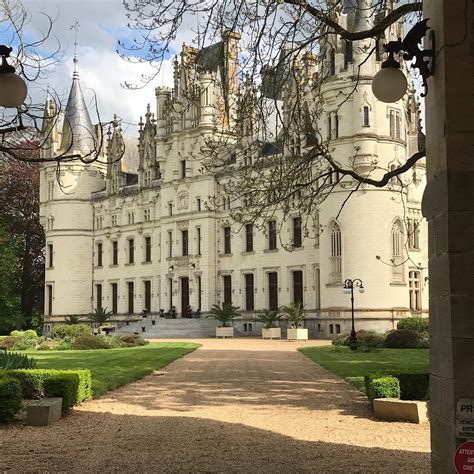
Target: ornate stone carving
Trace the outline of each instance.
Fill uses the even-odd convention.
[[[187,191],[182,191],[178,193],[177,198],[177,209],[179,210],[183,209],[187,209],[189,204],[189,195]]]

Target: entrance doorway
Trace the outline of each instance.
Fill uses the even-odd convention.
[[[189,278],[187,277],[183,277],[179,280],[181,280],[181,309],[182,317],[185,318],[192,316],[189,313],[188,309],[189,305]]]

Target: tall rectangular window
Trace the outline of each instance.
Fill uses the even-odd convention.
[[[96,287],[96,308],[98,309],[102,309],[102,284],[97,284]]]
[[[180,163],[180,176],[181,178],[185,178],[186,176],[186,160],[181,160]]]
[[[188,230],[183,230],[181,231],[182,245],[182,256],[188,256],[189,254],[189,241]]]
[[[173,215],[173,205],[172,203],[168,203],[168,215],[171,216]]]
[[[151,238],[150,236],[146,236],[145,239],[145,262],[151,262]]]
[[[118,265],[118,243],[117,241],[113,241],[112,244],[112,265]]]
[[[171,310],[173,307],[173,282],[172,278],[169,278],[168,280],[169,298],[169,309]]]
[[[365,127],[369,127],[370,125],[370,110],[368,106],[364,106],[363,109],[363,126]]]
[[[202,283],[201,276],[198,276],[197,279],[197,287],[198,305],[198,309],[201,310],[202,302]]]
[[[129,264],[133,264],[134,262],[134,249],[135,251],[134,243],[134,239],[128,239],[128,262]]]
[[[170,259],[173,255],[173,236],[172,231],[168,231],[168,256]]]
[[[149,280],[145,280],[144,283],[144,307],[148,312],[151,311],[151,281]]]
[[[197,247],[197,255],[201,255],[201,229],[200,227],[196,227],[196,231]]]
[[[53,266],[53,256],[54,258],[53,244],[48,244],[48,268],[52,268]]]
[[[253,224],[246,224],[245,228],[246,232],[246,252],[250,252],[253,251]]]
[[[331,49],[330,54],[330,75],[335,75],[336,73],[336,57],[335,50],[333,49]]]
[[[268,249],[273,250],[277,248],[277,238],[276,225],[276,221],[273,220],[268,222]]]
[[[196,199],[197,211],[199,211],[200,213],[201,209],[201,199],[199,198]]]
[[[132,282],[127,282],[128,302],[128,314],[133,314],[134,312],[134,283]]]
[[[223,302],[226,303],[232,303],[232,279],[231,275],[226,275],[222,277],[224,278],[223,279],[224,298]]]
[[[97,243],[97,265],[98,267],[102,267],[103,263],[103,244],[101,243]]]
[[[51,285],[47,285],[47,314],[50,315],[52,314],[53,310],[52,311],[53,301],[53,286]]]
[[[268,275],[268,292],[269,296],[268,299],[269,305],[269,309],[274,310],[278,310],[278,276],[277,272],[270,272],[266,275]]]
[[[247,311],[252,310],[254,310],[254,274],[250,273],[251,274],[245,274],[245,308]]]
[[[419,271],[409,271],[409,297],[410,309],[413,311],[421,311],[422,307],[421,302],[421,280]]]
[[[224,227],[224,254],[230,254],[231,252],[231,227]]]
[[[113,314],[117,314],[118,310],[118,287],[117,283],[111,283],[112,299],[112,312]]]
[[[345,41],[344,44],[345,45],[344,52],[344,63],[345,69],[347,69],[349,64],[349,63],[353,62],[353,45],[351,41]]]
[[[302,243],[302,221],[301,217],[295,217],[297,218],[293,218],[293,247],[297,248],[301,247]]]
[[[299,270],[297,271],[293,271],[292,273],[293,285],[293,302],[297,304],[298,303],[304,304],[303,303],[303,290],[304,292],[303,283],[303,272]]]

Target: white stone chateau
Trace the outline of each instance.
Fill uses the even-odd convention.
[[[254,316],[258,310],[300,301],[304,303],[311,338],[350,332],[351,321],[350,297],[341,291],[345,279],[361,278],[366,291],[355,296],[357,329],[389,330],[403,317],[427,313],[427,231],[421,220],[421,198],[425,183],[425,169],[423,160],[407,173],[403,190],[396,179],[383,188],[363,185],[349,198],[338,218],[339,210],[353,188],[350,177],[343,178],[319,208],[319,225],[325,230],[315,238],[303,236],[300,217],[290,218],[281,228],[286,239],[292,242],[292,249],[283,248],[277,235],[278,215],[266,224],[267,232],[259,232],[251,223],[242,227],[229,220],[229,207],[243,205],[233,201],[218,208],[209,205],[209,198],[223,192],[214,172],[202,172],[199,160],[210,134],[226,134],[239,110],[222,111],[223,90],[232,95],[243,89],[238,76],[238,33],[224,33],[222,41],[200,51],[183,45],[180,62],[175,61],[174,88],[156,87],[155,114],[148,107],[137,142],[123,135],[118,120],[109,134],[102,137],[99,127],[93,126],[83,98],[78,73],[74,75],[62,127],[52,126],[49,118],[57,113],[49,101],[43,130],[50,135],[42,156],[55,156],[67,149],[86,155],[85,160],[61,164],[58,181],[55,162],[43,165],[41,173],[41,216],[46,234],[45,331],[68,315],[87,315],[100,306],[114,312],[114,320],[121,323],[139,316],[145,308],[155,315],[175,307],[178,319],[188,317],[188,306],[205,314],[214,303],[231,302],[242,309],[242,318],[233,322],[238,334],[260,335]],[[380,67],[380,58],[374,55],[365,63],[364,43],[350,45],[335,39],[327,53],[328,77],[323,86],[324,112],[315,126],[329,143],[335,160],[346,168],[351,162],[361,175],[378,166],[372,177],[401,165],[417,150],[420,113],[413,92],[394,105],[378,102],[371,92],[371,79]],[[342,13],[339,21],[354,29],[367,27],[370,21],[348,9]],[[99,160],[87,164],[88,155],[102,139],[105,143]],[[197,101],[178,110],[191,89],[199,91]],[[311,80],[311,57],[307,55],[303,73]],[[298,153],[293,149],[270,147],[271,153]],[[282,97],[283,105],[292,98],[286,83]],[[234,167],[247,165],[238,153]],[[190,74],[190,65],[196,64],[198,73]],[[400,25],[389,33],[398,37]],[[343,98],[348,100],[337,110]],[[310,145],[303,140],[302,149]]]

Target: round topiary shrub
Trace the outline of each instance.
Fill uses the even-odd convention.
[[[99,335],[95,336],[91,335],[84,335],[77,337],[74,341],[72,345],[73,349],[79,350],[98,349],[109,349],[110,347],[105,337]]]
[[[32,329],[27,329],[29,330],[26,330],[24,334],[28,335],[32,337],[38,337],[38,335],[36,331]]]
[[[388,333],[385,340],[385,348],[419,348],[420,343],[421,339],[421,334],[416,331],[407,329],[398,329],[400,330],[395,330]]]
[[[13,330],[12,332],[11,330],[10,336],[13,337],[17,337],[23,334],[23,332],[18,330]]]

